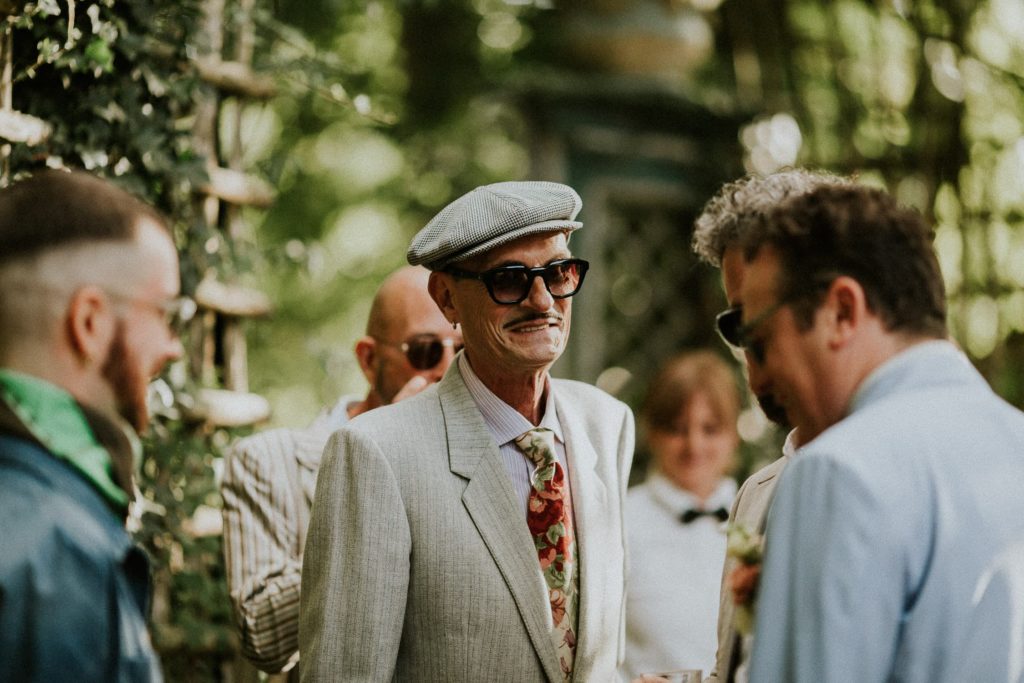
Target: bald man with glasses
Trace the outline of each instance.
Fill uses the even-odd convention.
[[[429,267],[431,296],[447,321],[462,328],[465,346],[441,381],[408,401],[362,415],[333,436],[324,453],[304,561],[300,632],[303,681],[615,681],[624,649],[623,606],[624,585],[623,502],[633,448],[633,416],[625,405],[587,384],[550,378],[549,371],[568,340],[573,296],[580,293],[589,264],[569,252],[568,236],[582,225],[576,218],[582,203],[573,189],[555,182],[510,182],[480,187],[447,206],[413,239],[408,261]]]
[[[288,671],[297,680],[298,620],[302,551],[322,452],[330,434],[356,416],[413,395],[440,379],[462,344],[461,332],[451,326],[434,304],[427,290],[429,270],[407,266],[390,275],[379,288],[372,304],[365,335],[355,345],[355,356],[370,386],[366,397],[344,396],[303,430],[275,429],[243,439],[227,454],[223,485],[224,548],[229,588],[244,655],[258,668],[269,673]]]

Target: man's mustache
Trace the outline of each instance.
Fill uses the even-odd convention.
[[[565,316],[553,311],[548,313],[532,313],[521,316],[507,323],[503,326],[505,329],[525,323],[536,321],[542,321],[547,322],[552,320],[561,323]]]

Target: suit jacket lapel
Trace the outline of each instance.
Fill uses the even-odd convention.
[[[781,474],[781,467],[784,466],[785,460],[788,456],[782,455],[783,463],[778,467],[772,467],[767,472],[763,472],[757,483],[757,488],[755,492],[760,509],[758,513],[757,526],[757,532],[762,535],[765,533],[769,514],[778,478]]]
[[[606,563],[602,561],[602,548],[607,548],[610,541],[605,520],[608,513],[606,485],[595,470],[598,460],[596,451],[588,436],[583,417],[575,406],[568,402],[559,401],[556,393],[556,408],[566,443],[579,562],[579,583],[580,587],[575,670],[580,671],[581,659],[587,656],[590,634],[602,634],[601,619],[605,611],[607,597],[604,593]]]
[[[550,630],[550,608],[533,543],[498,450],[481,416],[458,371],[457,363],[453,364],[437,387],[447,434],[451,472],[469,480],[463,495],[463,503],[506,582],[516,604],[535,650],[550,680],[561,680],[561,672]]]
[[[779,461],[761,470],[753,476],[757,477],[755,486],[744,493],[744,499],[747,505],[740,518],[732,521],[753,528],[762,535],[765,533],[768,515],[776,484],[789,456],[784,454]],[[724,655],[717,663],[726,665],[724,670],[718,670],[719,678],[728,683],[734,683],[736,671],[742,660],[742,637],[736,629],[733,620],[734,609],[729,591],[722,594],[721,599],[724,604],[728,600],[729,625]]]

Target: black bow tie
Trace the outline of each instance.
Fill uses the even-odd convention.
[[[720,522],[724,522],[728,520],[729,514],[727,508],[721,507],[714,510],[707,510],[693,509],[687,510],[681,514],[680,521],[684,524],[689,524],[702,517],[706,516],[715,518]]]

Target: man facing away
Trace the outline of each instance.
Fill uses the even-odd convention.
[[[430,293],[447,320],[462,327],[465,346],[441,381],[411,399],[360,416],[332,437],[324,453],[304,560],[300,632],[303,680],[530,681],[613,681],[622,655],[624,570],[622,510],[633,447],[633,418],[627,406],[588,385],[550,378],[549,369],[565,348],[570,326],[572,297],[581,288],[588,265],[568,251],[568,234],[582,226],[575,219],[582,203],[575,191],[565,185],[543,182],[509,182],[480,187],[448,205],[415,237],[408,252],[409,262],[431,268]]]
[[[164,222],[151,208],[113,185],[83,173],[44,171],[0,191],[0,417],[0,681],[157,681],[162,675],[145,626],[150,587],[147,558],[123,529],[140,451],[135,431],[147,428],[147,381],[183,351],[168,318],[180,305],[177,249]]]
[[[275,429],[242,439],[227,455],[223,485],[224,547],[230,595],[240,629],[243,654],[257,667],[271,673],[294,668],[298,650],[299,601],[303,546],[322,452],[330,434],[361,413],[411,396],[440,379],[461,344],[461,334],[453,329],[434,304],[427,290],[428,270],[407,265],[386,278],[372,302],[365,335],[355,344],[355,355],[370,386],[366,397],[344,396],[304,430]]]
[[[743,309],[741,293],[745,268],[741,245],[743,238],[761,216],[786,199],[826,185],[847,185],[850,181],[839,176],[800,169],[790,169],[766,176],[747,176],[722,187],[707,204],[696,221],[693,242],[695,251],[702,260],[722,270],[723,285],[729,308],[718,317],[718,327],[723,339],[735,348],[736,335]],[[730,523],[763,534],[769,508],[779,476],[799,443],[798,433],[794,430],[788,435],[781,457],[748,477],[734,499],[730,513]],[[749,636],[746,643],[737,630],[735,622],[735,604],[730,578],[738,566],[735,558],[727,557],[723,569],[718,626],[718,647],[715,666],[710,675],[710,680],[731,682],[745,677],[749,653]],[[756,360],[748,353],[743,353],[749,385],[766,416],[779,425],[788,426],[785,412],[773,397]]]
[[[744,239],[743,323],[736,336],[758,364],[765,386],[785,409],[805,445],[781,477],[770,514],[751,671],[753,681],[895,681],[940,683],[965,680],[959,670],[972,624],[975,592],[991,562],[1019,538],[1024,512],[1019,483],[1024,480],[1024,415],[998,398],[946,336],[946,304],[943,283],[927,226],[917,213],[901,208],[881,190],[856,187],[823,187],[787,201],[762,220]],[[989,658],[1006,657],[1006,642],[992,641]]]

